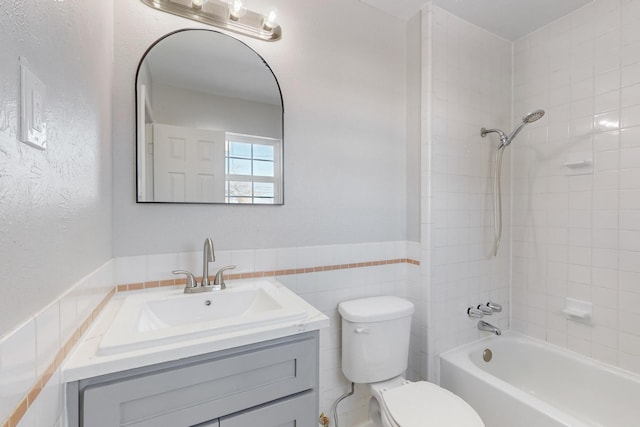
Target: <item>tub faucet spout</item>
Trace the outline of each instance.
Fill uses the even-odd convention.
[[[477,325],[479,330],[490,332],[496,335],[501,335],[501,330],[497,327],[485,321],[481,320],[480,320]]]
[[[206,287],[211,286],[208,275],[208,266],[209,262],[215,262],[215,257],[212,239],[207,237],[204,242],[203,255],[203,274],[201,286]]]

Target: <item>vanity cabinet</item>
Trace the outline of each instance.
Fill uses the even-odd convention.
[[[152,427],[245,427],[259,425],[264,427],[305,426],[317,426],[318,402],[318,331],[313,331],[297,335],[130,370],[77,381],[67,385],[67,402],[70,427],[115,427],[119,426]]]

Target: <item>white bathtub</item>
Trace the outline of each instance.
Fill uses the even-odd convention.
[[[440,384],[465,399],[481,416],[487,427],[553,427],[560,426],[583,427],[590,426],[623,427],[640,427],[640,376],[598,362],[558,347],[511,332],[486,338],[442,354],[440,360]],[[488,363],[483,360],[484,349],[491,349],[492,359]]]

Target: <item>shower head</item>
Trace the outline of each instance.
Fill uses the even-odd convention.
[[[544,116],[546,111],[542,110],[537,110],[535,111],[530,113],[526,115],[522,118],[522,122],[527,123],[532,123],[538,120]]]
[[[515,128],[509,136],[508,136],[498,129],[489,129],[481,128],[481,136],[485,138],[488,133],[498,133],[501,141],[500,147],[505,147],[509,145],[522,129],[526,125],[534,122],[542,118],[545,114],[545,110],[536,110],[526,115],[522,118],[522,122]]]
[[[508,146],[524,127],[526,125],[534,122],[538,120],[544,116],[545,112],[544,110],[537,110],[526,115],[522,118],[522,122],[516,127],[503,143],[504,146]]]

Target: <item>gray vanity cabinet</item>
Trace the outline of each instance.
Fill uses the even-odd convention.
[[[263,427],[312,427],[317,425],[318,403],[318,331],[298,335],[131,370],[78,381],[67,385],[69,426],[86,427],[245,427],[259,425]]]

